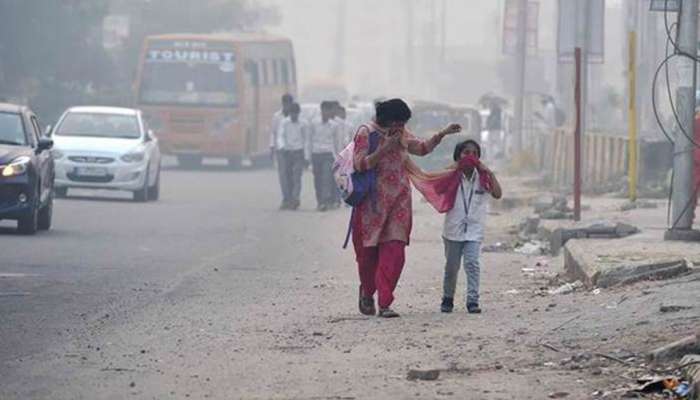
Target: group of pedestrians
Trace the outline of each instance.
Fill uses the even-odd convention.
[[[303,171],[311,166],[313,171],[315,191],[318,211],[324,211],[340,207],[341,201],[332,173],[332,167],[336,154],[347,145],[351,137],[352,128],[345,120],[345,108],[335,101],[325,101],[320,104],[320,113],[308,120],[301,117],[301,107],[290,94],[286,94],[281,98],[282,108],[274,115],[271,130],[271,150],[277,162],[282,198],[281,210],[297,210],[301,205],[300,199]]]
[[[411,160],[410,155],[424,156],[432,152],[442,141],[444,137],[461,131],[460,124],[451,124],[425,140],[416,137],[405,127],[412,114],[407,104],[400,98],[377,102],[374,119],[356,129],[345,122],[343,109],[335,102],[322,102],[318,118],[307,121],[300,117],[301,108],[289,94],[282,97],[282,110],[276,114],[273,122],[271,146],[277,160],[283,197],[281,209],[296,209],[300,206],[301,176],[305,168],[312,164],[318,209],[323,211],[340,206],[340,195],[332,174],[333,158],[352,140],[354,148],[352,162],[357,173],[375,171],[370,195],[353,208],[350,224],[360,283],[358,306],[362,314],[390,318],[400,316],[391,307],[398,282],[406,261],[405,250],[409,243],[412,226],[412,184],[439,213],[445,214],[442,236],[445,256],[442,297],[439,310],[446,313],[453,312],[458,272],[462,263],[467,276],[466,308],[469,313],[480,313],[479,289],[480,279],[480,251],[484,236],[489,197],[500,199],[503,193],[495,175],[481,160],[481,147],[476,140],[468,139],[457,144],[453,153],[454,163],[442,171],[424,172]]]

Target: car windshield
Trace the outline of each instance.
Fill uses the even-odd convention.
[[[137,139],[141,137],[137,116],[133,115],[108,114],[104,113],[90,113],[72,112],[67,114],[56,131],[56,135],[65,136],[81,136]]]
[[[14,113],[0,112],[0,144],[15,145],[26,145],[27,141],[22,121],[20,114]]]

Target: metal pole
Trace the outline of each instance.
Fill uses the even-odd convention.
[[[581,150],[582,106],[581,102],[582,74],[582,52],[580,47],[575,48],[575,100],[576,114],[574,138],[574,221],[581,221]]]
[[[517,94],[515,108],[515,131],[513,137],[513,151],[516,155],[521,152],[523,148],[523,135],[524,105],[526,70],[527,44],[527,10],[528,0],[520,0],[518,3],[518,9],[517,40],[518,40],[516,52],[516,86]]]
[[[441,27],[441,61],[444,65],[445,62],[446,40],[446,30],[447,8],[447,0],[442,0]]]
[[[407,0],[403,8],[405,12],[406,40],[406,65],[407,81],[410,85],[413,83],[415,74],[414,67],[414,36],[413,38],[414,30],[414,23],[413,0]]]
[[[342,77],[344,74],[344,61],[346,40],[345,40],[347,13],[347,2],[344,0],[338,0],[337,8],[338,12],[337,16],[336,33],[335,55],[334,60],[333,70],[332,72],[335,77]]]
[[[687,0],[681,2],[678,44],[680,51],[688,56],[681,56],[679,60],[679,86],[676,93],[676,100],[679,111],[681,126],[685,133],[677,132],[675,141],[673,163],[674,173],[672,207],[672,225],[666,236],[667,240],[680,239],[685,239],[692,227],[692,219],[694,208],[693,165],[693,144],[686,135],[691,136],[694,132],[694,119],[697,63],[689,57],[697,58],[698,6],[698,0]]]
[[[631,30],[628,34],[628,76],[629,80],[628,119],[628,132],[629,136],[628,155],[629,199],[634,202],[637,198],[637,180],[638,176],[637,165],[637,151],[638,147],[637,134],[636,86],[636,32]]]

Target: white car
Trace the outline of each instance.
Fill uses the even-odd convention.
[[[157,200],[159,198],[161,157],[157,139],[150,130],[146,130],[140,111],[133,108],[96,107],[73,107],[64,112],[53,129],[49,128],[54,144],[53,152],[55,161],[55,192],[57,196],[66,196],[69,188],[83,188],[124,190],[133,192],[135,201]]]

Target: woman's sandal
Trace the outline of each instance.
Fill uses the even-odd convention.
[[[376,309],[374,303],[374,299],[371,297],[364,296],[362,292],[362,288],[360,286],[359,295],[359,302],[358,300],[359,311],[364,315],[376,315]]]
[[[396,312],[389,308],[381,308],[379,311],[378,316],[384,318],[396,318],[401,316]]]

